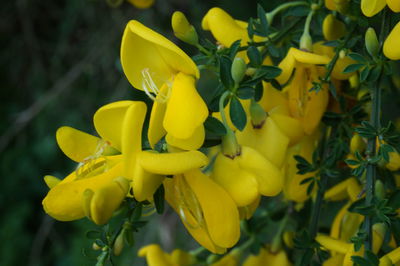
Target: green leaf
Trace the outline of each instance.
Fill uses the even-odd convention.
[[[130,221],[135,221],[140,219],[142,214],[142,208],[143,208],[141,203],[137,203],[130,218]]]
[[[349,53],[348,56],[354,60],[362,63],[366,63],[367,61],[365,57],[364,57],[360,54],[353,52],[351,53]]]
[[[241,103],[240,102],[237,97],[236,98],[235,96],[231,98],[230,105],[230,117],[232,122],[238,130],[242,131],[245,127],[247,122],[246,114]]]
[[[359,161],[348,159],[346,159],[345,162],[346,164],[351,165],[358,165],[361,163]]]
[[[376,82],[378,79],[381,72],[382,68],[381,66],[379,66],[372,68],[372,69],[369,75],[367,80],[369,81],[367,82]]]
[[[232,61],[234,59],[236,55],[239,50],[241,44],[241,40],[236,40],[238,41],[233,42],[230,47],[229,50],[230,48],[229,56]]]
[[[360,82],[362,82],[366,81],[370,72],[370,68],[368,66],[364,68],[360,73]]]
[[[222,83],[226,89],[230,89],[234,87],[234,81],[231,75],[231,68],[232,62],[230,58],[226,56],[222,56],[219,58],[220,68],[220,78]]]
[[[218,119],[211,116],[209,116],[204,123],[205,130],[213,134],[218,136],[222,136],[226,135],[226,129],[224,125]]]
[[[343,73],[351,73],[356,71],[360,69],[366,65],[364,64],[351,64],[347,66],[343,71]]]
[[[162,214],[164,211],[164,199],[165,193],[164,186],[161,184],[154,194],[153,199],[154,197],[154,202],[156,209],[156,210],[158,214]]]
[[[328,41],[323,43],[323,45],[331,47],[338,47],[340,43],[339,42],[338,40],[334,40],[332,41]]]
[[[257,71],[255,75],[257,77],[261,77],[264,79],[269,79],[267,80],[273,79],[277,77],[281,74],[282,70],[278,67],[274,66],[261,66]]]
[[[249,86],[244,86],[246,87],[239,87],[236,93],[237,96],[241,99],[250,99],[254,97],[255,93],[255,89],[253,87]]]
[[[249,46],[247,50],[247,55],[250,61],[250,65],[254,67],[257,67],[261,65],[262,63],[262,56],[258,49],[254,46]]]
[[[250,18],[248,22],[247,30],[249,38],[252,39],[253,39],[254,33],[254,22],[252,18]]]
[[[263,87],[262,82],[260,82],[255,86],[254,99],[256,102],[261,100],[261,99],[263,95]]]
[[[262,6],[259,4],[257,4],[257,12],[258,18],[260,22],[262,34],[266,36],[269,32],[269,25],[266,18],[266,13]]]

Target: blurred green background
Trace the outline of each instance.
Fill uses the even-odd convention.
[[[250,16],[256,17],[256,1],[211,1],[157,0],[151,9],[140,10],[126,2],[116,8],[111,7],[103,0],[78,0],[60,1],[18,0],[14,1],[3,1],[0,11],[0,42],[1,46],[0,71],[1,88],[0,123],[0,190],[0,242],[0,265],[94,265],[96,255],[83,256],[81,250],[86,249],[90,254],[91,241],[85,238],[85,231],[96,227],[86,219],[68,223],[55,221],[43,212],[41,202],[48,190],[42,178],[47,174],[63,177],[74,169],[74,163],[64,156],[57,146],[55,140],[55,132],[60,126],[68,125],[93,134],[92,116],[98,107],[110,102],[123,99],[134,99],[141,96],[126,80],[119,63],[119,48],[123,30],[129,19],[136,19],[165,35],[193,55],[193,51],[173,37],[170,26],[170,18],[174,10],[183,11],[198,29],[202,17],[208,9],[214,6],[222,7],[236,18],[246,20]],[[137,234],[135,248],[124,252],[116,261],[116,265],[139,265],[145,263],[142,258],[136,258],[137,247],[156,241],[168,248],[177,247],[198,247],[192,240],[188,245],[187,235],[176,215],[168,211],[161,217],[151,216],[152,222],[141,232]],[[270,3],[260,1],[266,10],[271,10]]]

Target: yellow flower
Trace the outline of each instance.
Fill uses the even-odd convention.
[[[279,168],[272,163],[256,150],[246,146],[242,146],[241,149],[240,154],[232,158],[226,156],[221,152],[217,155],[211,177],[228,192],[238,206],[241,207],[247,206],[253,203],[260,194],[266,196],[275,196],[281,192],[283,185],[283,178],[282,173]]]
[[[280,251],[274,253],[269,250],[269,248],[267,248],[261,247],[258,255],[249,255],[246,259],[243,264],[243,266],[261,266],[265,265],[276,266],[290,266],[291,264],[287,257],[287,256],[284,250],[278,250]]]
[[[386,57],[392,60],[400,60],[400,48],[398,44],[400,43],[400,22],[398,22],[392,30],[386,39],[383,46],[383,52]],[[400,1],[397,1],[399,4],[400,6]]]
[[[172,178],[168,178],[164,180],[165,193],[165,197],[167,201],[179,215],[186,228],[196,241],[211,252],[221,254],[234,245],[239,240],[240,234],[239,214],[236,206],[231,197],[216,183],[198,169],[194,169],[181,175],[176,175]]]
[[[375,15],[381,11],[386,5],[387,4],[392,11],[395,12],[400,12],[400,5],[399,1],[395,0],[361,0],[361,10],[364,15],[368,17],[371,17]]]
[[[140,22],[132,20],[127,25],[123,37],[121,47],[121,61],[124,72],[131,84],[136,88],[145,91],[154,101],[149,124],[148,135],[149,142],[152,147],[167,133],[167,142],[169,136],[187,143],[183,149],[196,149],[200,147],[202,142],[190,140],[195,134],[197,138],[204,140],[204,132],[203,123],[208,115],[208,110],[206,105],[198,93],[195,87],[195,81],[199,76],[199,72],[194,62],[178,47],[170,41],[161,35],[144,26]]]
[[[141,9],[145,9],[150,7],[154,4],[154,0],[126,0],[137,8]]]
[[[195,262],[195,258],[188,253],[179,249],[175,249],[171,254],[164,252],[159,245],[154,244],[150,244],[141,248],[138,252],[139,257],[146,257],[147,265],[150,266],[187,266],[191,265]]]
[[[234,249],[225,255],[216,262],[212,263],[211,266],[237,266],[239,263],[240,258],[241,254],[241,250],[239,249]]]
[[[241,40],[241,45],[246,45],[249,40],[247,29],[247,23],[243,21],[233,19],[230,15],[220,8],[216,7],[211,8],[203,18],[202,23],[202,28],[205,30],[209,30],[217,41],[226,47],[230,47],[232,43],[238,40]]]
[[[319,80],[319,73],[316,65],[321,65],[329,63],[330,59],[326,56],[307,52],[294,48],[290,48],[285,58],[280,62],[279,66],[282,70],[281,74],[277,79],[281,84],[285,84],[289,79],[295,68],[296,70],[294,76],[290,83],[285,88],[288,94],[289,104],[291,115],[301,121],[305,133],[311,135],[318,125],[326,108],[328,103],[329,93],[327,87],[322,88],[319,92],[314,91],[310,91],[314,82]]]
[[[322,25],[324,38],[329,41],[338,39],[344,36],[346,32],[345,24],[339,20],[332,14],[328,14],[325,18]]]
[[[122,144],[124,133],[129,124],[135,122],[129,119],[130,113],[145,106],[143,102],[123,101],[113,104],[121,108],[113,108],[114,113],[108,113],[107,117],[103,116],[104,119],[99,120],[97,115],[103,111],[99,110],[94,117],[94,124],[101,138],[96,137],[75,129],[68,127],[63,127],[58,130],[56,135],[58,144],[63,152],[70,158],[79,163],[78,168],[63,180],[59,183],[55,182],[51,182],[52,186],[49,192],[43,201],[43,205],[46,212],[51,216],[58,220],[67,221],[79,219],[86,215],[98,224],[103,224],[110,218],[113,212],[120,204],[125,197],[129,189],[129,181],[119,177],[124,176],[125,163],[123,159],[123,155],[112,155],[123,151]]]
[[[384,255],[384,256],[380,258],[380,262],[379,266],[386,266],[397,265],[400,260],[400,247],[399,247]]]

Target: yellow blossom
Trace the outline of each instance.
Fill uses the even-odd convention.
[[[398,22],[392,30],[386,39],[383,46],[383,52],[386,57],[392,60],[400,60],[400,48],[398,44],[400,43],[400,22]],[[397,2],[400,3],[400,1]]]

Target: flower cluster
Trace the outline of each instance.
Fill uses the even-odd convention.
[[[248,22],[236,20],[220,8],[212,8],[204,16],[201,23],[203,30],[210,32],[215,41],[203,44],[195,29],[180,11],[172,15],[172,28],[177,39],[199,48],[200,55],[192,59],[174,43],[136,20],[129,21],[123,34],[120,57],[122,68],[130,84],[148,96],[149,102],[129,100],[110,103],[98,109],[93,118],[95,128],[99,136],[93,136],[71,127],[61,127],[56,134],[57,143],[66,156],[78,163],[76,169],[62,180],[46,175],[45,180],[50,189],[43,201],[44,211],[59,221],[70,221],[86,217],[99,225],[106,224],[115,213],[128,205],[128,218],[113,243],[115,252],[120,236],[126,234],[138,219],[135,211],[143,206],[153,206],[159,210],[164,198],[179,217],[189,233],[200,245],[213,254],[226,254],[222,257],[210,257],[207,261],[213,265],[236,265],[241,259],[245,265],[291,265],[286,251],[305,244],[296,238],[293,245],[293,232],[297,225],[288,230],[287,222],[293,212],[302,213],[311,197],[317,207],[322,202],[345,201],[344,205],[336,213],[330,228],[330,235],[316,234],[320,208],[316,207],[310,222],[313,227],[302,239],[310,238],[308,250],[331,253],[326,265],[352,264],[352,257],[362,256],[368,247],[360,248],[361,228],[371,213],[366,211],[370,206],[357,206],[363,199],[363,175],[373,163],[392,171],[400,169],[400,156],[392,146],[391,127],[380,129],[361,121],[365,116],[363,109],[366,96],[359,95],[364,81],[376,81],[386,63],[382,58],[375,32],[370,30],[365,39],[366,47],[374,63],[358,53],[351,52],[349,43],[357,23],[342,18],[354,16],[346,1],[325,1],[325,6],[300,1],[287,3],[268,13],[259,7],[259,18]],[[280,201],[286,211],[271,241],[256,240],[257,231],[243,230],[243,225],[259,219],[258,208],[262,199],[268,202]],[[276,14],[292,7],[306,7],[308,11],[302,32],[296,44],[285,42],[283,31],[275,31],[271,25]],[[192,265],[198,262],[197,255],[180,250],[166,253],[158,245],[152,244],[141,249],[138,255],[147,257],[148,265]],[[389,59],[400,60],[400,23],[399,21],[383,43],[383,54]],[[372,227],[374,241],[370,252],[377,254],[381,250],[387,229],[384,223],[376,221]],[[322,10],[326,16],[320,29],[325,40],[314,43],[310,29],[313,16]],[[363,1],[360,8],[365,16],[373,16],[383,9],[386,1]],[[198,87],[199,81],[211,71],[219,85],[205,91]],[[398,262],[397,245],[392,240],[388,245],[394,250],[381,257],[381,264]],[[378,198],[384,220],[389,214],[383,198]],[[395,12],[400,11],[397,1],[387,1],[388,6]],[[258,252],[248,255],[246,249],[258,242]],[[342,172],[342,177],[328,184],[327,177],[338,177]],[[285,30],[289,33],[298,23],[294,23]]]

